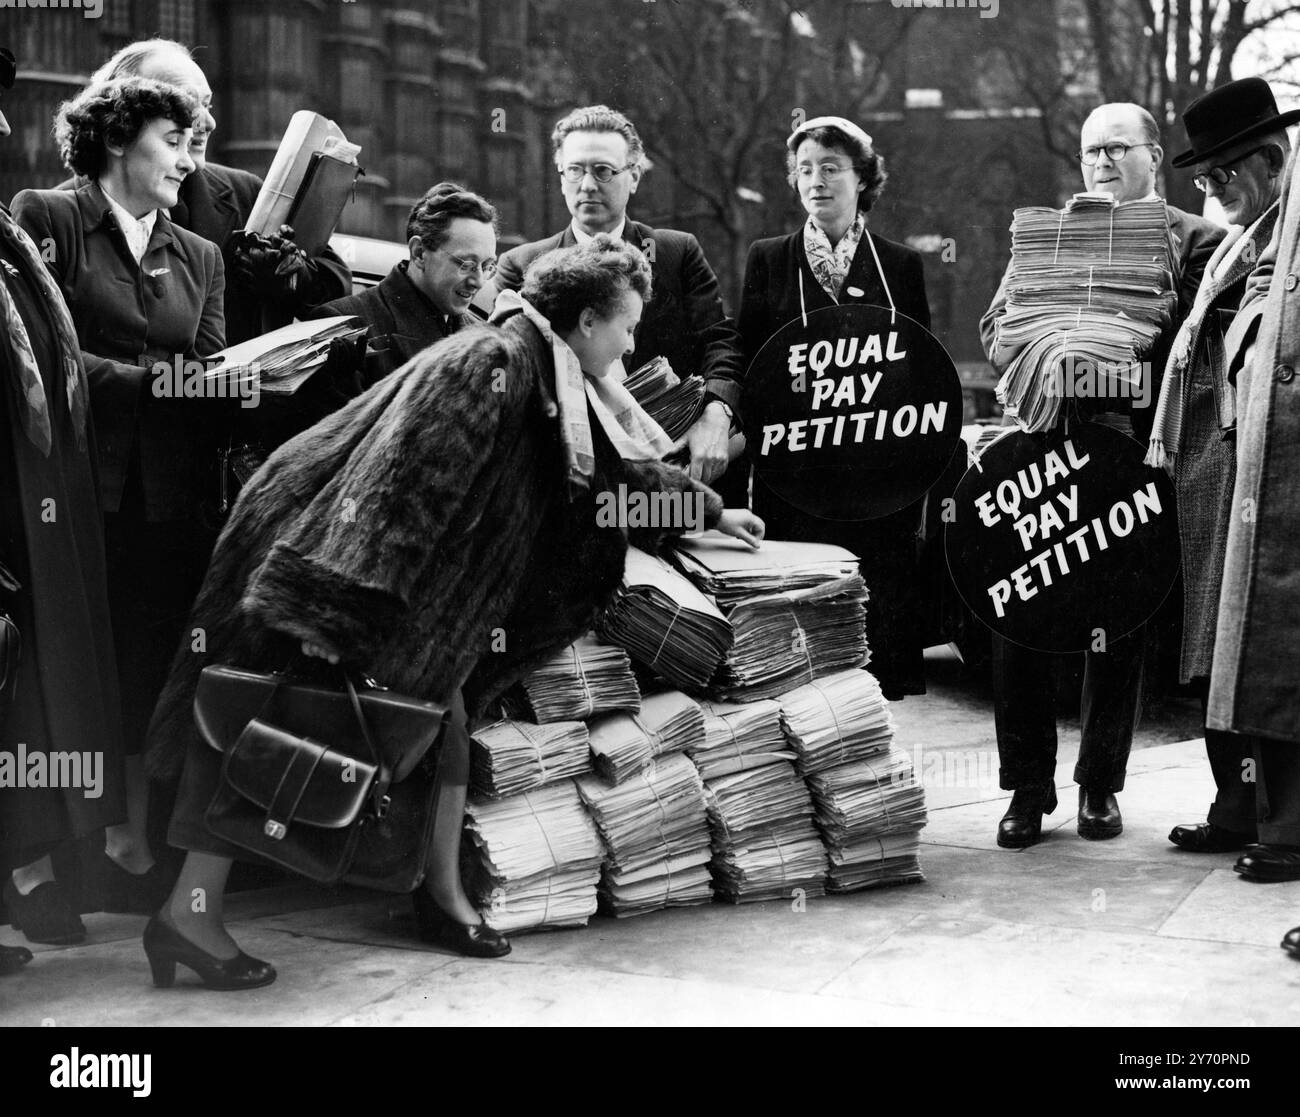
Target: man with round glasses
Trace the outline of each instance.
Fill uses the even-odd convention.
[[[1172,161],[1175,167],[1193,167],[1195,184],[1219,204],[1231,228],[1207,266],[1193,309],[1185,320],[1171,352],[1157,410],[1149,460],[1170,468],[1176,487],[1183,567],[1184,599],[1180,681],[1194,685],[1206,710],[1228,536],[1234,513],[1236,399],[1229,373],[1225,336],[1277,222],[1282,176],[1290,146],[1285,125],[1300,118],[1300,111],[1281,116],[1268,83],[1258,77],[1229,82],[1192,102],[1182,115],[1191,147]],[[1168,839],[1179,848],[1200,854],[1241,850],[1259,839],[1256,801],[1266,763],[1257,757],[1255,738],[1206,727],[1204,739],[1217,791],[1205,823],[1174,826]]]
[[[1042,818],[1056,807],[1055,775],[1057,736],[1050,655],[1016,645],[995,634],[992,639],[995,720],[1000,762],[1000,786],[1015,793],[997,829],[997,844],[1004,848],[1023,848],[1041,841]],[[1122,833],[1123,821],[1115,794],[1124,788],[1128,756],[1141,709],[1146,641],[1146,625],[1131,634],[1108,641],[1104,651],[1087,651],[1080,717],[1082,739],[1073,778],[1079,786],[1077,833],[1087,840],[1111,839]],[[1157,175],[1163,156],[1157,124],[1146,110],[1132,103],[1111,103],[1095,108],[1082,125],[1078,156],[1086,190],[1110,194],[1118,204],[1157,197]],[[1178,303],[1174,325],[1157,344],[1148,363],[1151,370],[1163,369],[1174,331],[1191,307],[1208,260],[1224,232],[1206,219],[1166,205],[1169,227],[1176,251]],[[1150,438],[1156,384],[1132,399],[1094,401],[1091,417],[1135,436],[1144,443]],[[992,361],[999,322],[1006,311],[1006,274],[980,325],[981,340]]]
[[[636,348],[625,365],[632,370],[658,356],[664,357],[679,376],[700,375],[706,382],[706,407],[684,438],[691,477],[712,484],[728,466],[729,433],[740,426],[737,414],[743,370],[739,338],[732,319],[726,315],[715,275],[695,237],[682,231],[653,228],[627,218],[627,207],[641,180],[645,154],[637,130],[626,116],[602,104],[575,109],[558,122],[551,137],[555,160],[572,221],[561,233],[510,250],[501,256],[495,283],[498,290],[519,290],[527,265],[547,251],[586,242],[602,232],[636,245],[648,256],[653,276],[652,295],[637,333]]]

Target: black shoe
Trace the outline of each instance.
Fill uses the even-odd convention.
[[[1025,848],[1041,841],[1042,816],[1055,810],[1057,806],[1056,788],[1051,783],[1030,785],[1015,789],[1011,802],[1006,813],[998,824],[997,843],[999,847],[1013,849]]]
[[[1077,830],[1079,835],[1088,840],[1104,840],[1113,838],[1122,833],[1123,827],[1122,819],[1115,795],[1109,792],[1080,787]]]
[[[1269,883],[1300,880],[1300,847],[1261,844],[1253,847],[1236,862],[1233,869],[1246,880],[1263,883]]]
[[[1198,853],[1220,853],[1245,849],[1255,841],[1253,837],[1221,827],[1213,823],[1208,822],[1199,824],[1174,826],[1167,839],[1182,850]]]
[[[10,878],[4,884],[3,897],[13,928],[22,932],[30,942],[55,945],[74,945],[85,941],[86,929],[58,882],[48,881],[40,884],[27,895],[20,894]]]
[[[1290,954],[1295,958],[1300,959],[1300,927],[1296,927],[1286,933],[1280,945],[1282,949]]]
[[[174,984],[176,963],[187,966],[199,976],[206,988],[223,991],[251,989],[268,985],[275,981],[277,974],[272,964],[251,957],[241,952],[233,959],[223,960],[210,955],[186,938],[174,927],[162,921],[159,913],[153,916],[144,931],[143,944],[150,965],[155,986],[168,989]]]
[[[134,874],[123,868],[105,853],[102,858],[102,871],[105,883],[103,910],[110,913],[151,914],[158,911],[171,892],[174,881],[168,879],[170,875],[158,861],[144,874]]]
[[[30,950],[23,947],[12,947],[0,945],[0,976],[16,973],[20,968],[32,960],[33,956]]]
[[[506,937],[493,929],[480,917],[479,925],[469,926],[458,922],[446,915],[424,888],[418,888],[411,894],[419,933],[423,941],[448,948],[468,957],[490,958],[501,957],[511,952],[511,945]]]

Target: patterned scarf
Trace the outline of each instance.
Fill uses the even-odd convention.
[[[79,449],[85,452],[88,388],[75,329],[61,291],[47,270],[33,242],[14,220],[6,207],[0,204],[0,235],[24,262],[40,288],[55,326],[66,385],[66,394]],[[38,365],[27,330],[7,283],[0,282],[0,312],[5,322],[11,363],[17,374],[17,383],[12,385],[19,414],[26,436],[46,458],[52,449],[52,429],[49,405]]]
[[[587,411],[588,403],[621,458],[628,460],[659,460],[674,449],[674,443],[612,374],[600,379],[584,375],[577,355],[553,330],[548,320],[516,291],[504,291],[498,297],[491,321],[496,323],[515,312],[522,312],[540,331],[551,347],[555,376],[555,390],[571,500],[589,490],[594,473],[594,451]]]
[[[865,218],[860,210],[838,244],[832,247],[826,234],[811,217],[805,225],[803,243],[810,268],[819,284],[833,300],[838,302],[839,294],[854,258],[857,247],[865,231]]]

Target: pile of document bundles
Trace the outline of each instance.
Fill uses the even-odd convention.
[[[504,719],[477,730],[471,738],[471,793],[491,798],[501,798],[591,771],[591,760],[587,727],[582,721],[560,721],[543,724]]]
[[[851,552],[837,545],[765,540],[757,552],[741,541],[712,530],[699,535],[681,538],[675,545],[674,558],[680,568],[704,593],[712,595],[724,611],[743,599],[786,591],[806,589],[859,573],[859,559]]]
[[[663,429],[670,439],[676,440],[681,437],[697,419],[704,405],[705,383],[701,377],[691,376],[683,380],[678,377],[667,360],[658,356],[627,375],[624,385],[642,407]]]
[[[251,399],[253,391],[274,395],[291,395],[327,361],[332,341],[336,339],[354,343],[369,332],[362,320],[354,316],[336,316],[327,318],[296,322],[221,350],[207,359],[204,380],[223,388],[232,398]]]
[[[672,754],[641,767],[621,783],[612,786],[596,774],[578,779],[578,788],[608,848],[608,858],[600,882],[601,909],[621,918],[669,907],[705,903],[713,899],[708,865],[711,855],[704,789],[696,768],[684,754]]]
[[[807,778],[816,807],[817,824],[825,840],[831,865],[828,887],[831,891],[849,891],[876,885],[924,880],[918,859],[919,835],[927,820],[923,788],[915,778],[911,757],[903,750],[892,748],[874,759],[856,761],[815,772]]]
[[[714,603],[687,579],[661,559],[631,546],[628,551],[622,584],[603,619],[600,631],[604,638],[624,647],[634,660],[688,693],[702,691],[732,644],[732,628]]]
[[[1012,225],[1012,256],[1005,287],[1006,310],[997,325],[991,361],[1004,371],[995,391],[1007,414],[1028,432],[1053,429],[1065,397],[1098,401],[1129,400],[1144,398],[1154,389],[1150,369],[1143,369],[1159,336],[1170,326],[1177,301],[1173,263],[1175,258],[1164,200],[1154,198],[1117,204],[1107,193],[1077,194],[1063,211],[1040,206],[1016,209]]]
[[[640,695],[626,651],[621,647],[603,642],[589,633],[542,665],[521,682],[535,720],[542,723],[586,719],[598,714],[621,710],[636,713],[640,707]]]
[[[590,749],[595,770],[610,783],[620,783],[638,770],[650,764],[658,757],[700,746],[704,740],[704,717],[699,705],[679,690],[647,695],[641,701],[641,710],[638,714],[615,713],[596,718],[589,725]]]
[[[792,690],[780,697],[781,718],[786,737],[797,756],[797,766],[804,777],[831,767],[876,756],[889,748],[893,740],[894,724],[877,680],[865,669],[853,669],[838,672]]]
[[[474,797],[467,802],[465,836],[462,848],[462,871],[469,891],[490,926],[505,933],[538,928],[583,926],[597,909],[597,887],[605,853],[600,837],[571,779],[497,800]]]

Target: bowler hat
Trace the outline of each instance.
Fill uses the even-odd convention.
[[[1238,143],[1253,137],[1278,131],[1300,119],[1300,109],[1279,114],[1273,93],[1267,81],[1256,76],[1229,82],[1205,94],[1191,103],[1182,114],[1183,123],[1192,147],[1171,160],[1174,167],[1186,167],[1202,161]]]
[[[11,89],[14,84],[16,76],[16,62],[15,57],[11,51],[4,47],[0,47],[0,87]]]

